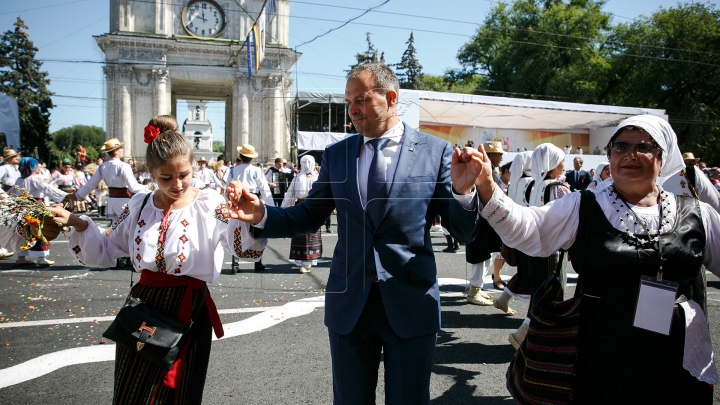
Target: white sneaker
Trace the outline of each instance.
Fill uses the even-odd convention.
[[[304,265],[300,267],[300,273],[305,274],[309,273],[310,271],[311,265]]]
[[[6,251],[1,253],[0,254],[0,259],[5,259],[14,255],[14,252],[10,252],[4,249]]]
[[[44,257],[42,258],[40,258],[37,263],[41,265],[52,265],[56,262],[48,259]]]
[[[472,304],[476,305],[487,306],[493,306],[493,301],[492,296],[483,292],[480,287],[469,284],[466,288],[467,297],[467,301]]]

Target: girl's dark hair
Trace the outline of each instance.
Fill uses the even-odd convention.
[[[146,153],[146,161],[148,172],[152,173],[156,169],[164,165],[171,160],[176,158],[185,159],[191,164],[194,162],[195,158],[191,145],[185,136],[174,130],[169,130],[163,132],[159,135],[147,146]],[[159,116],[162,117],[171,117],[169,116]]]
[[[504,165],[500,167],[500,171],[501,175],[505,173],[505,172],[510,170],[510,166],[512,165],[512,162],[509,162]]]
[[[149,121],[148,125],[152,125],[159,128],[161,133],[167,131],[178,131],[179,126],[175,117],[171,115],[160,115],[154,117]]]

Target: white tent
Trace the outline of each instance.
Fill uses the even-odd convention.
[[[426,91],[408,90],[400,90],[398,114],[404,122],[416,129],[423,125],[430,125],[511,130],[583,133],[602,138],[609,137],[608,131],[622,120],[631,116],[649,114],[668,120],[664,110],[561,102]],[[298,148],[302,150],[322,150],[327,146],[352,134],[321,132],[309,132],[299,131],[298,136]],[[304,98],[311,102],[341,102],[339,95],[308,93],[303,93]],[[598,139],[593,145],[604,146],[608,139]]]
[[[664,110],[584,104],[512,98],[410,90],[401,90],[400,99],[417,100],[417,104],[419,124],[444,125],[541,131],[555,131],[600,128],[614,126],[625,118],[636,115],[651,114],[668,120]]]
[[[21,146],[20,143],[20,131],[17,100],[2,93],[0,93],[0,132],[5,133],[7,145],[12,145],[15,150],[19,150]]]

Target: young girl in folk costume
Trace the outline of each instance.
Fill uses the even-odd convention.
[[[295,260],[295,264],[300,267],[300,273],[309,273],[312,265],[317,265],[317,260],[322,254],[322,241],[320,229],[315,233],[300,235],[292,238],[289,258]],[[281,206],[284,208],[292,206],[297,203],[302,202],[307,196],[318,176],[315,170],[315,158],[310,155],[306,155],[301,158],[301,172],[294,178],[285,195]]]
[[[191,186],[194,156],[189,141],[177,131],[163,131],[151,123],[146,128],[145,140],[148,144],[145,161],[158,189],[151,193],[135,195],[110,232],[93,224],[89,218],[71,215],[66,211],[54,208],[60,222],[74,227],[70,235],[69,249],[80,263],[94,267],[111,267],[117,257],[130,256],[134,270],[141,273],[139,282],[129,293],[166,315],[188,324],[197,309],[190,335],[172,369],[168,371],[141,356],[136,351],[116,346],[114,404],[201,404],[210,354],[212,329],[218,338],[224,335],[217,309],[205,283],[214,283],[220,275],[223,262],[223,247],[239,256],[251,249],[264,249],[255,245],[246,225],[234,219],[222,196],[213,189],[198,189]]]
[[[40,202],[47,196],[51,200],[57,203],[62,202],[68,194],[48,184],[38,170],[38,163],[35,158],[25,157],[20,160],[19,168],[21,176],[17,179],[16,184],[17,187],[27,190],[31,197]],[[38,259],[37,263],[43,265],[53,265],[54,261],[47,259],[51,243],[38,240],[30,250],[18,250],[17,254],[18,258],[16,264],[20,265],[30,263],[27,259],[28,257]],[[13,188],[10,193],[20,194],[21,190]]]
[[[83,165],[80,161],[76,162],[74,174],[75,174],[75,183],[74,185],[75,189],[79,189],[87,183],[87,177],[84,171]],[[86,205],[85,203],[88,198],[87,196],[84,200],[79,200],[75,201],[76,212],[82,213],[86,213]]]

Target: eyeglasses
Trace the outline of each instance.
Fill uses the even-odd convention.
[[[645,142],[635,143],[635,144],[627,142],[621,141],[614,141],[610,143],[611,151],[619,153],[628,153],[633,146],[637,153],[648,154],[652,154],[656,152],[660,147],[652,143]]]

